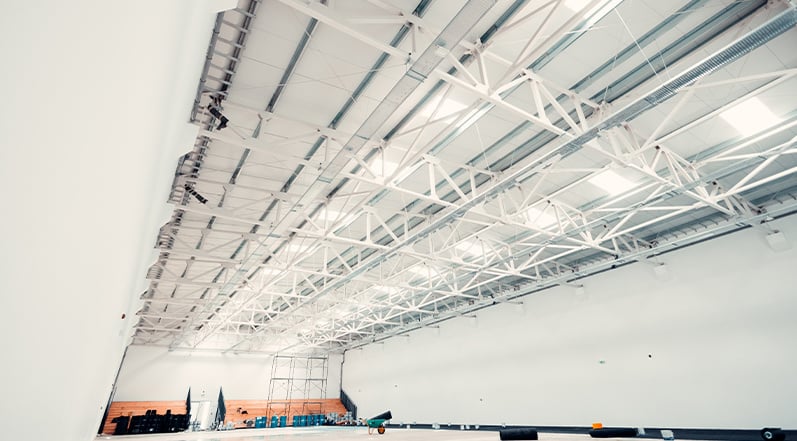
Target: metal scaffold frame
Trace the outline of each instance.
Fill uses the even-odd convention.
[[[323,408],[322,400],[326,399],[328,368],[328,356],[295,356],[277,355],[272,358],[271,376],[268,397],[269,415],[282,414],[289,418],[294,414],[304,415],[322,412]],[[297,412],[294,405],[297,401],[301,403],[301,411]]]

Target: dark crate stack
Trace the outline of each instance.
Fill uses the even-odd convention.
[[[167,410],[165,415],[158,415],[156,410],[147,410],[145,415],[125,416],[116,417],[111,421],[117,424],[113,435],[132,434],[180,432],[187,429],[190,421],[190,415],[180,414],[172,414],[171,410]]]

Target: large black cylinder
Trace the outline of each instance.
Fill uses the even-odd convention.
[[[761,436],[763,440],[768,441],[785,441],[786,437],[784,431],[779,428],[765,428],[761,430]]]
[[[594,438],[601,438],[624,437],[636,437],[638,434],[637,429],[633,428],[602,428],[600,429],[593,429],[589,431],[590,436]]]
[[[500,430],[499,434],[500,440],[538,440],[538,434],[536,429],[530,428],[512,428],[510,429],[506,429]]]
[[[371,418],[373,420],[380,420],[378,419],[385,420],[390,420],[392,419],[392,415],[390,410],[387,411],[382,413],[378,415]]]

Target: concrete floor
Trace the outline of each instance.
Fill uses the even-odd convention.
[[[499,433],[494,431],[461,430],[442,430],[390,428],[382,435],[374,434],[369,436],[366,427],[310,427],[306,428],[244,429],[217,432],[189,432],[170,434],[136,435],[118,436],[98,436],[96,440],[135,441],[257,441],[271,440],[294,441],[407,441],[499,441]],[[540,433],[538,438],[542,441],[585,441],[593,439],[586,435]],[[615,438],[619,440],[628,440],[628,438]]]

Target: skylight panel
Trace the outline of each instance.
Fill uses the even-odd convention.
[[[770,109],[757,98],[753,97],[721,113],[720,116],[743,136],[749,136],[757,133],[778,123],[780,120]]]
[[[589,179],[588,182],[595,186],[599,187],[610,195],[614,195],[619,194],[631,189],[637,185],[635,183],[612,170],[606,170]]]

